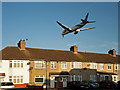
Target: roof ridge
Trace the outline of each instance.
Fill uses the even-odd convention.
[[[109,54],[104,53],[100,53],[88,52],[79,52],[77,53],[82,53],[93,54],[98,54],[109,55]]]
[[[57,51],[61,51],[68,52],[72,52],[70,51],[64,50],[52,49],[48,49],[38,48],[34,48],[26,47],[26,49],[35,49],[44,50]]]

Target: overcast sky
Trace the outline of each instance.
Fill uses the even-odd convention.
[[[2,4],[2,49],[6,47],[7,46],[17,46],[17,44],[20,39],[24,39],[28,38],[28,41],[26,41],[26,47],[39,48],[50,49],[69,50],[70,46],[74,45],[78,45],[78,50],[84,52],[107,53],[108,51],[109,50],[115,48],[118,52],[118,3],[116,2],[70,2],[44,2],[46,3],[40,2],[35,2],[37,3],[31,2],[17,2],[19,3],[13,2],[10,3],[4,2]],[[86,15],[89,11],[89,15],[88,20],[90,21],[94,20],[97,22],[95,23],[88,24],[83,27],[83,28],[87,28],[96,27],[95,29],[82,32],[79,32],[76,36],[72,33],[67,35],[63,38],[61,34],[63,30],[56,22],[57,20],[69,27],[72,27],[77,24],[81,23],[81,19],[83,18],[84,19]]]

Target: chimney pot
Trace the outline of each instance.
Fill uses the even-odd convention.
[[[78,53],[77,48],[77,46],[71,46],[70,51],[74,52],[75,54]]]
[[[116,50],[114,49],[110,50],[109,49],[108,54],[114,55],[112,56],[116,56]]]
[[[25,40],[20,40],[18,44],[18,46],[20,49],[21,50],[25,50]]]

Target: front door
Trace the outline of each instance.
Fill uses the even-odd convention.
[[[50,78],[50,88],[55,88],[55,78],[56,77],[52,76]]]
[[[63,87],[67,87],[67,77],[62,77],[63,85]]]
[[[105,76],[105,80],[109,80],[109,76]]]

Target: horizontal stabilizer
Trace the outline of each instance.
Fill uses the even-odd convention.
[[[97,21],[95,21],[89,21],[86,23],[93,23]]]
[[[82,31],[92,29],[96,28],[97,27],[94,27],[90,28],[78,29],[75,31]]]

